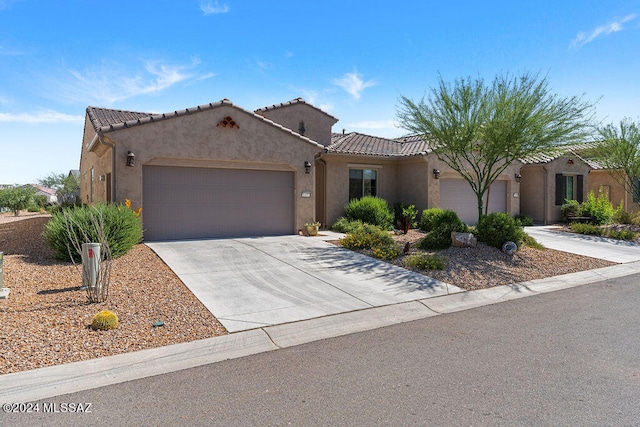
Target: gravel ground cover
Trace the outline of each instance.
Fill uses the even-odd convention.
[[[55,261],[41,234],[49,215],[23,213],[18,217],[0,213],[0,251],[4,252],[4,285],[12,289],[9,298],[0,300],[0,374],[15,372],[207,338],[227,334],[226,330],[162,261],[145,245],[138,245],[128,254],[114,261],[109,298],[104,304],[88,304],[85,291],[79,290],[82,275],[72,264]],[[512,258],[493,248],[480,243],[477,248],[452,248],[439,252],[448,259],[447,270],[423,272],[431,277],[469,290],[483,288],[607,266],[614,263],[550,250],[522,249]],[[120,326],[112,331],[94,331],[89,326],[94,315],[102,309],[109,309],[119,314]],[[394,237],[399,243],[416,242],[424,234],[412,229],[408,234]],[[163,327],[153,327],[153,323],[159,320],[166,322]],[[394,262],[402,265],[402,257]]]
[[[460,287],[466,290],[473,290],[515,283],[609,266],[616,264],[611,262],[549,249],[541,250],[522,246],[514,256],[509,256],[494,248],[479,242],[476,248],[458,248],[454,247],[431,253],[437,253],[448,259],[446,270],[438,270],[422,271],[409,267],[405,267],[441,281]],[[411,248],[408,256],[421,252],[416,250],[414,244],[426,234],[418,230],[411,230],[405,235],[394,236],[394,240],[404,246],[406,242],[410,242]],[[397,265],[403,266],[403,256],[392,262]]]
[[[49,220],[49,216],[37,215],[16,218],[2,213],[0,217],[0,251],[4,252],[4,286],[11,288],[9,299],[0,299],[0,374],[89,359],[212,337],[228,333],[225,329],[163,262],[145,245],[137,245],[129,253],[113,262],[111,282],[108,301],[98,304],[88,304],[85,290],[78,290],[82,282],[80,273],[72,264],[55,261],[41,234],[45,223]],[[120,318],[119,328],[109,331],[94,331],[90,326],[93,316],[103,309],[113,310]],[[164,327],[153,327],[154,321],[165,321]]]

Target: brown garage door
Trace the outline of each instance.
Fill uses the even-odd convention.
[[[145,240],[155,240],[290,234],[294,233],[294,190],[292,172],[252,170],[153,166],[144,166],[143,171],[143,212]]]

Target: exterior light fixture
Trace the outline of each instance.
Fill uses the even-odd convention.
[[[135,156],[133,152],[132,151],[128,151],[127,156],[127,160],[126,165],[130,167],[133,167],[135,163]]]
[[[521,182],[522,177],[520,173],[516,173],[515,175],[515,179],[517,183]]]
[[[310,162],[309,161],[305,161],[304,164],[306,174],[310,174],[311,172],[311,166],[312,166]]]
[[[439,179],[440,177],[440,170],[434,168],[433,171],[433,175],[435,179]]]
[[[300,135],[304,136],[305,131],[306,131],[304,123],[304,121],[300,121],[298,130]]]

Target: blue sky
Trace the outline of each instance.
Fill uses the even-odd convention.
[[[402,136],[403,131],[394,125],[399,96],[420,98],[437,83],[438,74],[448,81],[467,76],[491,79],[498,74],[540,73],[548,77],[551,90],[563,96],[583,95],[586,100],[597,102],[597,119],[614,123],[626,116],[637,120],[640,115],[640,0],[628,1],[428,1],[383,1],[327,0],[323,1],[183,0],[96,1],[0,0],[0,184],[35,182],[52,172],[65,172],[78,167],[86,106],[159,113],[177,110],[227,98],[248,111],[300,97],[340,119],[333,131],[354,131],[388,137]]]

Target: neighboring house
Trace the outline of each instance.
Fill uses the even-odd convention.
[[[46,203],[51,204],[57,203],[58,201],[56,190],[51,188],[45,187],[41,185],[37,184],[27,184],[22,187],[32,187],[35,191],[35,196],[44,196],[46,199]]]
[[[133,208],[141,207],[146,240],[259,235],[292,234],[303,229],[305,223],[317,220],[325,225],[330,224],[343,214],[343,206],[352,198],[370,194],[385,198],[391,204],[398,202],[415,204],[417,208],[444,207],[456,210],[464,221],[473,224],[477,218],[476,199],[469,186],[460,176],[437,159],[426,143],[418,138],[393,140],[354,133],[332,134],[331,127],[337,122],[336,118],[298,98],[250,112],[227,100],[165,114],[145,113],[87,107],[80,168],[81,200],[88,203],[101,201],[123,203],[128,198]],[[519,213],[519,184],[515,178],[521,164],[509,166],[491,188],[490,211],[503,211],[513,214]]]
[[[595,147],[595,143],[584,143],[557,147],[547,152],[531,156],[522,160],[523,165],[521,171],[521,200],[520,209],[522,214],[532,217],[535,223],[549,224],[561,221],[561,206],[567,200],[576,200],[583,203],[589,192],[593,192],[597,197],[601,188],[615,208],[622,202],[627,212],[638,211],[638,206],[633,199],[611,175],[608,170],[588,156],[589,151]]]

